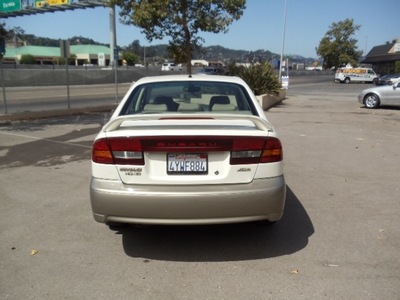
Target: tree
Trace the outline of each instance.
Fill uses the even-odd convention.
[[[128,51],[123,53],[123,58],[126,62],[128,66],[133,66],[139,61],[139,57],[134,53],[132,52],[128,52]]]
[[[333,67],[336,69],[343,66],[350,64],[356,67],[363,52],[357,50],[357,40],[352,37],[361,26],[353,24],[353,19],[347,19],[337,23],[333,22],[330,28],[320,42],[319,47],[315,49],[317,53],[323,60],[324,67],[329,69]]]
[[[10,30],[9,34],[14,36],[15,41],[19,36],[26,34],[25,33],[25,29],[24,31],[21,27],[17,26],[18,27],[14,27]]]
[[[34,56],[30,54],[23,54],[22,56],[21,54],[20,64],[36,64],[36,61]]]
[[[127,48],[133,52],[135,54],[139,56],[142,55],[143,51],[141,46],[139,40],[135,40],[130,44],[129,44]]]
[[[0,59],[2,59],[5,53],[5,45],[6,39],[9,33],[6,29],[5,27],[5,23],[0,23]]]
[[[161,39],[167,37],[171,38],[169,49],[176,60],[175,63],[187,62],[187,72],[191,75],[191,61],[193,52],[199,49],[204,39],[199,36],[199,32],[226,33],[230,24],[241,17],[246,4],[246,0],[182,0],[178,1],[174,0],[111,0],[111,5],[117,5],[121,7],[120,15],[123,23],[127,25],[132,25],[140,27],[150,42],[155,39]]]

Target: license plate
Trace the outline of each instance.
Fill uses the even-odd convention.
[[[167,174],[172,175],[193,175],[208,174],[208,158],[207,154],[203,153],[188,153],[184,154],[180,153],[168,153],[167,156]]]

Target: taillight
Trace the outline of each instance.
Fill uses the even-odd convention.
[[[108,164],[113,164],[114,160],[107,140],[105,139],[99,139],[94,143],[92,151],[92,161],[97,163]]]
[[[231,154],[230,164],[233,165],[243,164],[247,164],[268,163],[281,161],[283,158],[282,146],[278,138],[270,137],[268,138],[238,138],[234,140],[233,147]]]
[[[268,138],[267,139],[266,144],[265,144],[261,158],[260,163],[266,163],[277,162],[283,160],[283,154],[282,145],[279,139],[272,137]]]
[[[144,159],[141,141],[137,139],[133,138],[125,137],[120,138],[113,138],[105,139],[107,138],[100,139],[95,142],[93,146],[92,158],[93,162],[104,164],[110,164],[133,165],[144,165]]]

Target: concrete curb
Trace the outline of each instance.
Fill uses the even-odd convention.
[[[256,96],[258,100],[264,111],[265,111],[284,100],[286,97],[286,90],[281,90],[278,95],[272,94],[267,94]]]

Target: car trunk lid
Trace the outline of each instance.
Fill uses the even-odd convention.
[[[114,164],[122,181],[126,184],[228,184],[247,183],[252,181],[260,163],[267,163],[269,159],[275,160],[281,153],[272,154],[276,149],[281,147],[278,139],[269,136],[273,129],[269,123],[257,117],[247,116],[240,117],[217,116],[218,115],[196,117],[180,116],[157,117],[153,116],[128,117],[118,118],[112,121],[103,128],[103,136],[101,140],[105,141],[111,149]],[[279,142],[269,150],[267,145],[271,141]]]

